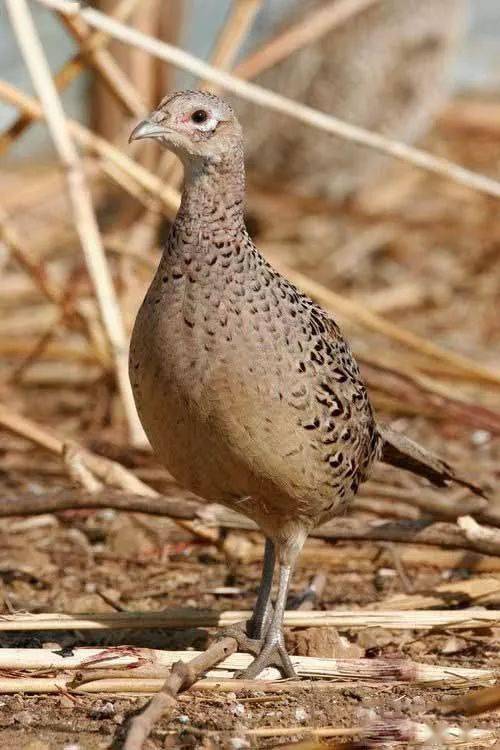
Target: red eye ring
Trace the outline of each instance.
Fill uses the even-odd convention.
[[[199,109],[194,111],[191,115],[191,120],[196,124],[200,124],[204,122],[208,119],[208,114],[205,110],[201,109]]]

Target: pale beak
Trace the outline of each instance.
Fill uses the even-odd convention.
[[[134,128],[129,137],[129,144],[133,141],[148,138],[156,138],[169,132],[168,128],[149,119],[144,119]]]

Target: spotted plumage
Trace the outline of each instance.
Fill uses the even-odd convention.
[[[244,168],[241,129],[229,105],[211,94],[186,91],[164,100],[156,112],[133,132],[133,138],[154,137],[181,157],[185,168],[185,182],[180,209],[167,238],[159,267],[139,312],[132,337],[130,375],[138,411],[153,448],[176,480],[207,500],[223,503],[257,521],[280,562],[280,585],[275,615],[266,631],[263,627],[269,599],[268,579],[275,561],[265,573],[253,624],[260,621],[260,635],[265,637],[263,651],[247,674],[254,677],[277,651],[285,673],[293,672],[282,643],[281,619],[290,571],[310,529],[344,511],[384,447],[357,364],[334,319],[272,268],[256,248],[244,227]]]

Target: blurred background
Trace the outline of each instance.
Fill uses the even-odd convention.
[[[477,88],[493,91],[500,85],[500,7],[496,0],[478,0],[468,3],[461,0],[392,2],[385,0],[381,5],[390,6],[392,15],[397,5],[410,29],[416,26],[415,18],[424,12],[435,17],[430,22],[444,34],[453,33],[458,15],[463,26],[460,42],[455,48],[446,72],[451,91],[461,91]],[[144,0],[142,10],[132,15],[135,25],[155,33],[167,41],[177,40],[182,48],[207,59],[231,6],[231,0]],[[293,0],[264,0],[239,54],[240,60],[288,22],[306,14],[305,9],[327,3],[297,2]],[[77,45],[65,31],[51,11],[34,4],[33,9],[38,29],[52,67],[55,71],[76,51]],[[102,128],[110,133],[111,125],[102,123],[110,117],[100,112],[98,86],[93,85],[91,75],[82,75],[62,96],[67,113],[89,123],[94,116]],[[0,68],[3,78],[31,91],[29,76],[21,59],[6,13],[0,16]],[[143,95],[147,94],[144,88],[151,88],[149,100],[151,104],[173,86],[193,85],[194,79],[185,74],[166,71],[165,66],[149,61],[157,69],[140,82]],[[35,153],[43,156],[51,144],[41,128],[31,128],[29,137],[23,138],[9,153],[18,158],[28,157]],[[120,55],[132,77],[143,74],[144,61],[138,66],[136,60],[142,56],[121,46]],[[368,29],[371,37],[381,35],[387,45],[387,15],[382,21],[367,23],[363,31],[365,44]],[[6,127],[16,114],[6,103],[0,101],[0,127]],[[352,58],[340,62],[335,59],[336,67],[348,66],[362,51],[358,45],[352,49]],[[295,60],[293,68],[295,73],[302,67],[301,76],[307,75],[308,62]],[[110,2],[92,2],[95,8],[110,9],[114,4]],[[371,61],[365,58],[361,65],[366,75],[370,75]],[[327,46],[330,52],[338,46],[332,40]],[[311,57],[311,49],[305,57]],[[334,76],[329,83],[334,84]]]
[[[28,3],[62,99],[82,178],[76,202],[45,123],[32,121],[38,113],[35,92],[3,3],[0,25],[0,500],[35,499],[66,492],[75,500],[110,485],[139,495],[156,491],[183,501],[184,496],[151,455],[137,422],[127,377],[127,344],[136,313],[159,260],[162,242],[175,214],[182,174],[177,162],[153,143],[127,144],[130,129],[170,90],[204,83],[138,50],[98,34],[82,17],[66,17],[33,0]],[[500,414],[500,216],[497,197],[378,154],[231,95],[244,126],[248,169],[247,226],[267,259],[333,314],[350,339],[379,417],[433,449],[490,492],[488,524],[498,524],[500,501],[498,493]],[[142,31],[313,108],[422,149],[500,182],[500,2],[489,0],[104,0],[87,3]],[[186,606],[246,609],[254,596],[263,544],[255,533],[210,529],[193,534],[165,519],[109,510],[77,510],[70,504],[64,513],[0,521],[0,607],[2,612],[92,612]],[[345,541],[335,548],[327,540],[308,540],[296,586],[305,586],[313,563],[335,571],[323,594],[324,607],[372,605],[394,594],[437,590],[444,581],[472,581],[466,596],[453,594],[428,606],[499,605],[498,556],[454,549]],[[354,503],[355,519],[430,523],[445,518],[460,537],[455,518],[480,507],[465,489],[437,493],[413,477],[379,466]],[[442,658],[453,664],[498,667],[498,630],[486,630],[469,642],[433,632],[433,639],[391,633],[384,641],[350,635],[360,654]],[[201,634],[114,634],[115,642],[199,645]],[[329,698],[332,714],[318,722],[357,723],[348,705]],[[485,571],[496,575],[489,599],[470,594]],[[221,698],[217,719],[223,726],[229,713]],[[58,717],[57,695],[34,709],[50,706]],[[20,634],[7,642],[24,646],[32,643]],[[58,643],[75,643],[72,635],[57,635]],[[99,636],[78,634],[81,643]],[[84,224],[78,207],[88,207]]]

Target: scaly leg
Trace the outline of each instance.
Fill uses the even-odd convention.
[[[271,600],[271,593],[276,557],[274,543],[266,538],[263,566],[257,599],[251,619],[247,622],[237,623],[222,630],[219,637],[233,637],[237,640],[240,650],[257,655],[262,647],[262,637],[270,623],[273,611]]]
[[[278,549],[279,557],[279,581],[278,592],[273,615],[269,627],[265,633],[262,648],[259,654],[244,672],[239,676],[245,679],[255,679],[267,666],[277,666],[285,677],[297,677],[294,668],[285,648],[283,632],[283,620],[289,586],[294,566],[304,540],[298,540],[292,545],[287,545]]]
[[[249,635],[254,639],[260,639],[265,631],[272,618],[273,609],[271,599],[271,592],[276,559],[275,547],[273,542],[266,538],[262,575],[257,598],[253,614],[249,623]]]

